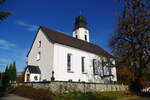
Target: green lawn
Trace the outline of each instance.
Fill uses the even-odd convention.
[[[125,92],[119,92],[121,91],[117,92],[93,92],[95,93],[91,92],[85,93],[77,92],[67,93],[57,94],[55,98],[55,100],[115,100],[119,98],[129,97],[132,95],[129,95],[129,94]]]

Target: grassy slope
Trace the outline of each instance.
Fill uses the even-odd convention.
[[[125,92],[119,92],[121,91],[117,92],[96,92],[92,93],[94,92],[83,93],[79,92],[67,93],[57,94],[55,98],[55,100],[115,100],[119,98],[129,97],[132,95],[129,95],[129,94]]]

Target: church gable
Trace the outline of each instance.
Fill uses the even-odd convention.
[[[41,29],[40,27],[37,33],[30,49],[27,56],[28,58],[28,65],[30,65],[39,66],[39,67],[41,71],[42,77],[41,77],[44,81],[44,79],[48,79],[51,75],[50,71],[51,73],[53,66],[53,53],[54,55],[53,50],[54,52],[53,48],[54,50],[53,46],[54,46],[53,42],[47,39],[47,37]]]
[[[35,36],[31,46],[27,54],[27,58],[28,57],[30,53],[32,50],[32,49],[39,48],[40,48],[40,45],[41,47],[43,43],[47,41],[48,43],[49,41],[43,32],[40,27],[39,28]]]
[[[49,59],[51,59],[53,56],[53,43],[49,40],[47,39],[47,35],[46,37],[44,33],[39,27],[39,29],[32,44],[30,49],[27,55],[28,59],[28,64],[31,65],[37,65],[39,62],[39,64],[44,63]],[[50,62],[47,62],[45,63],[49,65]],[[52,65],[52,60],[51,63]]]

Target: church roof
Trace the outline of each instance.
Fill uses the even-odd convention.
[[[41,25],[39,29],[41,29],[49,40],[57,43],[65,45],[76,48],[92,53],[99,55],[102,55],[108,57],[114,57],[111,55],[100,47],[94,44],[78,39],[75,38],[71,36],[69,36],[60,32],[55,31],[42,26]]]
[[[41,74],[40,68],[38,66],[28,65],[26,69],[28,69],[30,73],[39,74]]]
[[[76,17],[74,25],[74,30],[75,30],[82,27],[88,29],[87,24],[88,24],[85,17],[83,16],[79,16],[77,17]]]

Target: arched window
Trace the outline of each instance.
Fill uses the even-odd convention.
[[[41,54],[39,51],[37,54],[37,60],[40,60]]]
[[[38,48],[42,47],[41,46],[41,41],[38,41]]]

